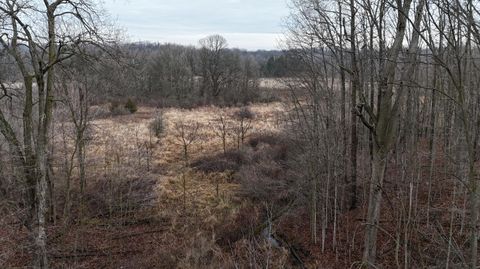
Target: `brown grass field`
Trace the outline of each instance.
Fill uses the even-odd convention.
[[[212,156],[222,152],[222,141],[214,132],[215,121],[220,114],[232,116],[237,108],[202,107],[190,110],[171,108],[162,110],[166,124],[166,131],[160,139],[150,135],[149,124],[160,111],[150,107],[140,107],[137,113],[93,120],[87,150],[87,203],[84,217],[80,217],[80,209],[76,210],[71,224],[66,226],[61,223],[52,224],[49,231],[50,255],[55,268],[217,268],[234,265],[251,247],[247,241],[241,241],[239,246],[220,247],[215,243],[218,239],[217,230],[235,223],[239,210],[247,206],[243,200],[236,195],[239,184],[231,180],[232,175],[230,171],[207,173],[185,166],[182,148],[175,125],[180,122],[191,124],[198,123],[200,127],[198,138],[189,148],[189,160],[194,161],[205,156]],[[249,134],[278,132],[285,109],[281,103],[250,105],[250,109],[255,114]],[[26,231],[21,230],[4,234],[5,242],[0,248],[4,265],[24,266],[28,264],[28,250],[21,247],[28,240]],[[60,174],[65,157],[61,148],[61,139],[57,136],[54,140],[58,150],[54,161],[56,173]],[[228,135],[227,149],[234,149],[236,145],[233,135]],[[284,264],[287,255],[281,251],[270,256],[279,255],[278,262]],[[57,197],[63,197],[64,186],[61,181],[57,186]],[[56,214],[61,214],[63,204],[56,204]],[[77,187],[77,172],[74,168],[73,183]],[[78,191],[74,190],[72,199],[78,198]],[[185,179],[185,205],[183,183]],[[147,162],[146,152],[151,152]],[[72,144],[66,145],[70,151]]]

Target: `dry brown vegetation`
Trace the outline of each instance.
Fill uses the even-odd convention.
[[[103,116],[94,120],[88,132],[87,155],[87,184],[85,208],[74,208],[67,224],[61,216],[64,204],[63,165],[65,154],[72,151],[72,138],[68,138],[65,146],[60,133],[54,138],[54,174],[58,176],[54,218],[49,225],[49,254],[54,268],[262,268],[269,266],[275,268],[303,267],[310,268],[345,268],[361,260],[368,179],[368,153],[359,157],[360,163],[358,187],[360,206],[355,210],[338,213],[335,227],[329,224],[325,233],[326,249],[310,240],[307,199],[308,187],[298,162],[302,160],[302,142],[297,141],[284,130],[288,117],[287,108],[283,103],[253,104],[248,107],[254,116],[244,144],[238,149],[235,129],[239,123],[235,118],[241,110],[237,108],[202,107],[190,110],[173,108],[163,109],[140,107],[138,113],[113,116]],[[381,215],[383,233],[379,235],[382,263],[386,268],[395,263],[395,251],[402,255],[402,250],[395,250],[396,242],[392,237],[402,228],[405,211],[408,207],[403,199],[410,194],[401,191],[406,183],[388,179],[402,177],[402,164],[392,159],[387,170],[384,194],[387,200]],[[451,185],[442,183],[451,173],[442,154],[438,154],[434,166],[446,168],[435,172],[434,196],[430,205],[435,226],[423,228],[422,223],[415,224],[420,236],[410,237],[411,245],[421,247],[432,257],[436,257],[433,241],[441,245],[450,221],[448,206],[454,198],[459,205],[463,203],[461,197],[450,197]],[[12,215],[2,219],[0,234],[2,241],[0,248],[2,266],[27,266],[29,258],[28,234]],[[188,161],[185,160],[178,128],[179,123],[198,126],[198,133],[188,148]],[[428,145],[420,138],[418,176],[428,176]],[[216,128],[219,115],[225,116],[228,128],[226,153]],[[418,185],[416,194],[418,215],[427,204],[427,185]],[[148,127],[161,113],[166,131],[156,138]],[[79,205],[79,191],[76,186],[72,192],[72,199]],[[427,258],[411,253],[413,260],[423,260]],[[75,168],[72,177],[77,187],[78,176]],[[55,128],[68,128],[68,124],[59,122]],[[427,240],[427,234],[434,237]],[[443,151],[441,143],[437,147]]]
[[[362,202],[358,209],[339,214],[335,233],[332,226],[328,226],[325,237],[329,246],[322,250],[321,245],[312,243],[310,239],[307,202],[305,196],[308,186],[303,180],[303,173],[297,163],[302,155],[302,143],[287,136],[284,128],[287,116],[286,107],[282,103],[253,104],[248,107],[253,114],[252,129],[247,135],[245,144],[238,148],[234,130],[238,122],[234,119],[240,108],[202,107],[190,110],[171,108],[161,110],[149,107],[140,107],[138,113],[98,118],[94,120],[88,133],[87,154],[87,185],[85,208],[75,208],[67,224],[60,216],[63,206],[65,187],[60,179],[57,184],[55,217],[49,226],[49,254],[54,268],[263,268],[305,267],[310,268],[344,268],[361,259],[362,232],[366,207],[365,202],[368,173],[365,169],[359,170],[359,197]],[[27,266],[29,254],[27,232],[14,227],[22,227],[11,217],[2,219],[1,239],[2,266]],[[397,193],[400,183],[387,180],[385,192],[388,201],[382,214],[382,224],[385,234],[380,235],[382,255],[392,254],[394,243],[387,234],[395,234],[399,211],[387,209],[394,204],[402,204],[404,193]],[[55,136],[55,157],[53,161],[55,173],[62,179],[64,155],[72,150],[72,139],[65,146],[61,137]],[[178,127],[179,123],[198,126],[198,133],[188,149],[188,162],[185,161]],[[221,140],[215,127],[220,114],[228,120],[227,148],[224,154]],[[165,132],[156,138],[149,128],[150,123],[162,112]],[[390,162],[387,176],[393,178],[401,176],[400,163]],[[438,223],[447,229],[449,220],[448,211],[437,210]],[[419,187],[419,209],[426,204],[426,186]],[[433,208],[449,207],[437,195],[432,201]],[[448,186],[437,185],[434,193],[449,193]],[[422,238],[411,238],[412,244],[423,246]],[[79,192],[74,188],[72,195],[73,201],[79,201]],[[393,257],[382,261],[386,267],[394,262]],[[439,156],[435,165],[442,167],[443,158]],[[426,154],[419,162],[428,164]],[[427,152],[427,147],[423,144],[420,151]],[[442,171],[438,171],[439,180],[443,179]],[[78,176],[74,169],[73,177],[76,182]]]
[[[158,112],[155,108],[141,107],[137,113],[93,120],[87,150],[88,172],[85,215],[80,218],[80,209],[76,210],[69,226],[58,223],[50,226],[49,235],[51,246],[50,254],[56,267],[72,266],[78,268],[102,267],[115,268],[120,265],[126,268],[210,268],[244,262],[254,258],[247,255],[260,255],[256,259],[263,258],[262,252],[271,252],[270,262],[286,262],[273,256],[285,254],[271,249],[265,244],[249,240],[241,241],[232,246],[227,238],[231,236],[238,236],[236,242],[261,223],[260,216],[250,215],[245,212],[249,206],[240,196],[240,183],[233,175],[243,163],[238,158],[251,158],[250,153],[238,152],[233,134],[229,134],[227,140],[228,155],[232,156],[231,161],[237,168],[210,169],[194,168],[206,158],[222,154],[222,144],[212,127],[220,111],[226,115],[233,115],[237,108],[204,107],[192,110],[174,109],[163,110],[167,130],[161,138],[154,137],[149,131],[148,126]],[[277,103],[262,105],[253,105],[249,108],[255,115],[252,124],[251,134],[271,133],[279,130],[279,123],[284,111],[283,106]],[[199,123],[199,138],[191,144],[189,156],[193,164],[185,167],[182,156],[182,148],[174,125],[179,122]],[[22,255],[21,242],[27,239],[15,240],[17,244],[13,249],[13,237],[1,236],[7,241],[2,246],[4,264],[20,266],[26,265],[27,261],[17,259]],[[56,173],[61,173],[63,154],[61,148],[55,157]],[[183,178],[186,183],[186,206],[183,205]],[[62,201],[62,185],[56,187],[58,191],[57,198]],[[250,220],[249,226],[239,227],[238,219],[247,225]],[[74,190],[72,199],[78,199],[78,190]],[[240,227],[245,232],[234,235]],[[221,156],[216,160],[230,160]],[[62,208],[63,204],[59,203],[56,208]],[[147,156],[148,147],[152,156]],[[56,142],[60,148],[60,138]],[[71,144],[66,150],[71,150]]]

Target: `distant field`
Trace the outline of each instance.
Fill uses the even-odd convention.
[[[260,87],[264,88],[281,89],[286,89],[288,88],[288,84],[287,86],[285,79],[281,78],[261,78],[260,81]]]

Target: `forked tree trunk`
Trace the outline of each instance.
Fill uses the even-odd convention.
[[[405,0],[402,5],[397,7],[398,11],[397,26],[394,42],[389,53],[389,59],[380,82],[380,102],[375,126],[371,127],[374,134],[375,142],[370,189],[365,236],[363,261],[368,268],[375,268],[376,250],[376,241],[380,214],[384,176],[388,154],[395,145],[396,138],[399,119],[399,112],[403,102],[405,89],[404,83],[409,82],[414,72],[418,48],[419,36],[419,31],[413,31],[408,51],[407,63],[402,71],[400,79],[400,84],[394,93],[393,88],[398,60],[406,30],[407,19],[406,17],[409,13],[412,0]],[[415,13],[414,28],[419,29],[426,0],[420,0]]]
[[[48,164],[48,145],[49,143],[48,132],[50,128],[53,111],[53,95],[54,69],[52,65],[47,73],[45,82],[42,74],[37,75],[37,82],[39,98],[38,106],[39,112],[39,124],[36,157],[38,171],[36,188],[37,220],[37,225],[35,237],[36,254],[35,257],[35,266],[42,269],[49,267],[47,256],[47,242],[46,225],[45,221],[47,210],[47,200],[48,186],[47,182]],[[55,23],[55,13],[56,5],[50,5],[46,2],[48,25],[48,37],[49,41],[48,58],[48,62],[53,64],[56,58]]]

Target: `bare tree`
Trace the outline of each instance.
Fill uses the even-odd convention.
[[[225,113],[220,113],[220,115],[213,121],[214,127],[213,126],[216,136],[220,138],[222,142],[222,147],[224,155],[225,154],[227,150],[227,141],[232,128],[231,124],[232,124]]]
[[[219,95],[226,80],[226,74],[227,70],[225,64],[225,59],[227,44],[227,42],[225,38],[219,35],[212,35],[198,41],[202,48],[200,52],[200,58],[202,71],[203,81],[201,96],[202,96],[208,88],[212,91],[210,93],[212,97],[216,97]]]
[[[194,81],[194,70],[188,58],[188,54],[190,49],[176,45],[167,44],[159,48],[159,52],[149,57],[152,58],[148,61],[147,69],[144,73],[148,76],[147,79],[148,87],[150,92],[159,94],[161,96],[166,99],[172,99],[179,105],[188,104],[188,100],[191,99],[194,94],[192,85]]]
[[[182,174],[183,199],[183,206],[186,211],[186,194],[187,190],[186,179],[186,170],[188,167],[190,158],[189,154],[189,150],[190,146],[198,140],[200,136],[200,131],[201,125],[197,122],[193,122],[179,121],[174,124],[174,129],[176,133],[176,137],[182,148],[182,155],[184,163],[184,166]]]
[[[99,79],[95,75],[97,71],[91,63],[80,57],[76,57],[71,65],[62,65],[59,78],[60,82],[57,85],[61,94],[62,100],[70,120],[73,126],[74,132],[73,134],[74,148],[71,155],[77,157],[77,163],[80,186],[80,211],[83,213],[85,189],[87,184],[86,177],[86,146],[88,138],[87,133],[92,117],[90,112],[91,98],[91,94],[93,90],[101,86]],[[73,159],[70,162],[70,172],[67,173],[67,183],[66,198],[64,214],[64,222],[68,221],[68,214],[71,205],[70,196],[70,183],[71,171],[73,168]]]
[[[15,165],[22,168],[17,176],[26,186],[26,194],[30,210],[26,222],[33,233],[35,251],[34,266],[38,268],[48,268],[46,222],[48,183],[48,168],[49,134],[52,123],[52,117],[54,106],[54,91],[56,66],[77,54],[81,45],[85,42],[98,42],[100,34],[96,25],[98,21],[95,6],[88,1],[79,1],[73,2],[65,0],[29,2],[10,0],[0,3],[1,30],[0,43],[14,60],[22,78],[23,98],[23,107],[22,120],[23,130],[21,134],[14,129],[13,123],[2,109],[0,112],[0,131],[12,149]],[[2,82],[2,88],[7,89],[6,85]],[[35,114],[39,118],[34,120]]]
[[[407,0],[396,7],[397,13],[397,25],[393,44],[389,52],[386,67],[381,76],[379,83],[379,95],[380,95],[377,114],[374,114],[373,109],[364,105],[370,118],[368,121],[359,113],[364,124],[372,130],[375,143],[373,155],[372,173],[370,185],[368,209],[363,261],[369,267],[375,266],[376,252],[376,244],[380,213],[383,183],[388,155],[394,145],[398,124],[400,109],[402,105],[405,86],[402,83],[408,82],[413,75],[419,44],[419,31],[413,31],[412,36],[410,40],[407,58],[407,64],[401,74],[400,85],[396,90],[396,96],[394,96],[394,91],[393,87],[396,75],[396,67],[406,32],[408,20],[408,16],[411,7],[412,1]],[[419,30],[425,4],[425,1],[421,0],[417,5],[413,27]]]
[[[246,137],[249,131],[253,128],[252,121],[254,119],[255,115],[248,107],[243,107],[241,108],[235,112],[234,117],[237,121],[238,125],[233,128],[234,132],[236,136],[237,144],[237,149],[241,149],[240,148],[244,143]]]

